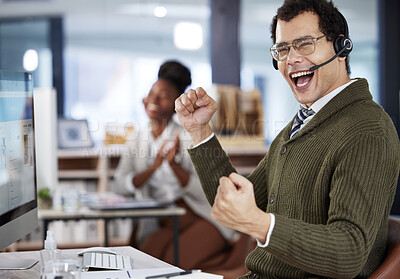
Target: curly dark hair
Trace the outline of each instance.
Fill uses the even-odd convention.
[[[166,80],[173,84],[177,88],[178,96],[184,92],[187,86],[191,84],[191,74],[189,69],[185,66],[179,62],[174,60],[170,60],[165,62],[160,66],[158,74],[158,78],[161,79]]]
[[[323,0],[285,0],[283,5],[277,10],[277,15],[274,17],[270,27],[271,37],[274,43],[276,42],[276,37],[277,19],[282,20],[287,22],[299,15],[305,12],[310,12],[316,14],[319,18],[319,28],[322,33],[326,35],[327,40],[333,43],[338,36],[345,33],[345,23],[340,12],[331,1]],[[349,56],[346,56],[346,68],[349,75],[350,73]]]

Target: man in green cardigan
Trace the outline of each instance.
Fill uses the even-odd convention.
[[[215,101],[201,88],[189,90],[174,102],[181,123],[191,136],[193,143],[189,151],[212,209],[212,217],[226,227],[248,234],[257,240],[258,246],[247,256],[246,265],[250,272],[240,278],[367,278],[381,263],[385,253],[389,213],[392,205],[400,167],[400,147],[398,135],[391,120],[381,107],[372,100],[367,81],[361,78],[349,79],[348,55],[353,45],[348,37],[347,22],[333,4],[325,0],[286,0],[274,18],[271,28],[274,44],[270,50],[275,61],[274,65],[286,80],[301,108],[296,116],[277,136],[270,146],[268,153],[253,172],[246,178],[236,173],[208,124],[217,107]]]

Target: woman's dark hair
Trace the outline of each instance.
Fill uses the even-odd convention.
[[[305,12],[309,12],[313,13],[319,17],[319,30],[325,35],[327,40],[333,43],[340,34],[345,35],[345,23],[338,10],[331,1],[323,0],[285,0],[283,5],[277,10],[277,15],[273,19],[270,29],[271,33],[271,37],[274,43],[276,42],[276,35],[277,19],[282,20],[287,22],[299,15]],[[348,73],[350,74],[349,58],[347,55],[346,60],[346,68]]]
[[[158,78],[161,79],[166,80],[173,84],[177,88],[178,94],[179,95],[183,93],[187,87],[187,86],[191,84],[191,75],[190,70],[179,62],[177,61],[171,60],[163,63],[160,67],[158,74]]]

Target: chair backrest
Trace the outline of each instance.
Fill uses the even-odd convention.
[[[212,257],[202,264],[205,264],[201,269],[206,272],[223,275],[225,279],[235,279],[248,272],[248,271],[245,265],[245,260],[247,256],[257,245],[255,239],[243,233],[239,233],[238,236],[239,236],[237,240],[233,242],[231,247],[227,250],[216,255]]]
[[[385,258],[383,262],[380,266],[368,279],[396,279],[400,278],[400,220],[395,219],[390,217],[389,222],[388,231],[388,235],[387,250]]]

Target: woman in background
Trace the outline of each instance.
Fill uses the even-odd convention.
[[[158,74],[158,79],[153,85],[149,93],[143,100],[146,113],[149,118],[149,129],[135,134],[132,140],[128,139],[129,156],[122,156],[115,175],[115,189],[118,193],[134,195],[138,197],[149,197],[162,200],[174,201],[177,205],[186,209],[187,213],[180,217],[180,266],[185,269],[201,268],[203,263],[213,255],[225,249],[230,239],[233,235],[233,231],[223,227],[215,222],[210,216],[211,208],[206,199],[186,149],[191,141],[180,125],[173,120],[175,99],[191,84],[191,74],[187,67],[176,61],[168,61],[161,65]],[[145,224],[141,223],[133,233],[137,239],[130,245],[138,246],[144,252],[169,263],[173,263],[173,227],[171,218],[158,221],[153,219],[146,220]]]

